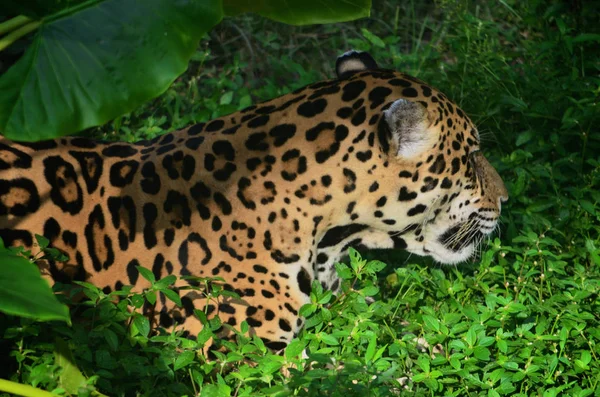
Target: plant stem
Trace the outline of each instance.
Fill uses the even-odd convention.
[[[5,49],[17,40],[22,37],[34,30],[38,28],[42,23],[41,21],[34,21],[23,26],[18,29],[13,31],[1,39],[0,40],[0,51]]]
[[[0,35],[2,35],[15,29],[18,27],[31,21],[31,19],[22,15],[15,17],[8,20],[4,22],[0,23]]]
[[[39,389],[35,388],[31,386],[18,383],[2,379],[0,379],[0,391],[6,392],[20,396],[33,397],[55,397],[55,395],[49,392]]]

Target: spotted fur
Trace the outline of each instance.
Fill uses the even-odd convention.
[[[283,348],[303,325],[297,311],[308,301],[312,281],[317,279],[327,288],[338,290],[340,283],[333,266],[350,245],[374,248],[401,248],[420,255],[429,255],[443,263],[457,263],[471,256],[477,241],[494,230],[506,192],[503,182],[479,150],[479,135],[469,118],[442,93],[414,78],[395,71],[379,69],[368,54],[351,52],[338,59],[338,78],[309,85],[294,92],[227,116],[135,144],[98,142],[83,138],[67,138],[35,143],[17,143],[0,139],[0,234],[6,245],[22,245],[36,251],[34,234],[41,234],[70,258],[66,263],[41,262],[42,273],[53,281],[86,280],[108,291],[132,284],[138,290],[148,286],[135,267],[139,265],[151,269],[157,279],[170,275],[224,278],[223,288],[236,292],[241,299],[226,298],[208,305],[208,316],[218,315],[233,327],[244,321],[273,349]],[[156,304],[156,322],[167,328],[180,323],[186,331],[195,335],[202,327],[192,311],[205,305],[201,292],[181,289],[183,307],[179,308],[162,299]],[[179,286],[198,283],[188,279]]]

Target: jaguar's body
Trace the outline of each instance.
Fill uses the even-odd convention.
[[[309,300],[311,282],[316,278],[329,288],[339,288],[333,265],[350,245],[362,244],[368,247],[399,247],[420,255],[430,255],[442,263],[458,263],[472,255],[477,239],[494,231],[500,211],[500,202],[508,197],[501,179],[480,152],[478,133],[467,116],[441,93],[415,79],[398,72],[378,69],[369,55],[352,52],[338,60],[338,78],[312,85],[240,112],[139,143],[101,143],[81,138],[67,138],[24,145],[0,139],[0,235],[7,245],[23,245],[36,251],[34,234],[42,234],[71,258],[65,263],[44,263],[42,273],[54,280],[84,279],[107,290],[133,284],[138,290],[148,286],[135,267],[140,265],[152,270],[158,279],[169,274],[205,277],[218,276],[225,279],[225,286],[241,296],[209,306],[209,315],[219,314],[224,321],[235,326],[244,320],[275,349],[285,346],[302,325],[297,310]],[[183,308],[175,308],[163,299],[156,307],[161,325],[169,327],[175,320],[193,334],[202,328],[192,312],[195,304],[204,309],[205,300],[196,292],[182,292]]]

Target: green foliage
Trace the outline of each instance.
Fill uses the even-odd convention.
[[[15,248],[7,249],[0,238],[0,260],[1,264],[0,281],[0,311],[8,314],[32,318],[43,321],[60,320],[70,323],[69,310],[55,298],[50,287],[46,281],[41,278],[39,268],[29,260],[30,253]],[[65,259],[56,249],[48,248],[48,240],[41,236],[36,236],[38,244],[43,251],[43,256],[35,259],[51,258],[61,260]]]
[[[369,396],[410,395],[479,396],[592,396],[600,389],[600,299],[600,145],[598,99],[600,92],[597,14],[595,2],[528,1],[474,2],[443,0],[434,9],[420,3],[382,2],[373,11],[373,19],[315,29],[279,26],[248,16],[227,20],[196,53],[188,71],[161,98],[94,131],[94,135],[106,139],[138,140],[235,111],[255,102],[273,97],[333,74],[334,56],[350,48],[369,50],[382,66],[406,71],[441,89],[470,115],[479,127],[484,150],[507,184],[511,199],[503,205],[503,224],[499,237],[485,243],[474,263],[442,268],[428,260],[379,251],[361,257],[350,251],[349,262],[336,268],[344,281],[339,297],[314,286],[310,303],[302,308],[307,326],[280,356],[266,350],[261,340],[250,336],[244,323],[233,341],[215,341],[223,349],[208,361],[201,348],[224,325],[196,311],[206,326],[195,341],[165,332],[155,334],[144,317],[126,310],[127,305],[141,308],[145,302],[172,288],[171,280],[153,280],[148,290],[134,294],[127,290],[107,294],[85,283],[80,287],[90,299],[74,309],[83,320],[70,327],[60,323],[44,324],[12,317],[0,322],[0,334],[10,353],[9,368],[1,377],[64,393],[54,340],[59,335],[69,346],[78,369],[86,377],[85,392],[124,395],[276,396],[280,395]],[[201,282],[203,293],[212,298],[226,292],[207,278]]]
[[[8,33],[0,42],[0,51],[28,33],[37,30],[31,44],[21,59],[0,77],[0,133],[13,140],[33,141],[53,138],[74,133],[90,127],[100,125],[133,109],[164,92],[187,67],[200,39],[222,20],[224,13],[254,12],[279,21],[295,24],[326,23],[353,19],[369,15],[370,0],[362,0],[350,3],[326,0],[283,3],[276,1],[244,2],[233,0],[190,0],[174,2],[167,0],[104,0],[100,1],[61,1],[16,3],[11,1],[5,6],[7,11],[32,16],[35,20],[20,16],[0,24],[0,34]]]

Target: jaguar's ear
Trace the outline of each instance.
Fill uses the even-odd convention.
[[[408,158],[415,157],[430,149],[437,141],[438,137],[429,130],[432,123],[431,116],[424,105],[418,102],[414,102],[404,99],[397,99],[384,113],[384,119],[387,129],[387,136],[382,137],[380,132],[380,138],[387,138],[391,141],[389,151],[394,150],[397,157]]]
[[[342,79],[355,72],[360,71],[374,69],[378,69],[378,65],[368,52],[359,52],[352,50],[340,55],[336,62],[336,73],[338,78]]]

